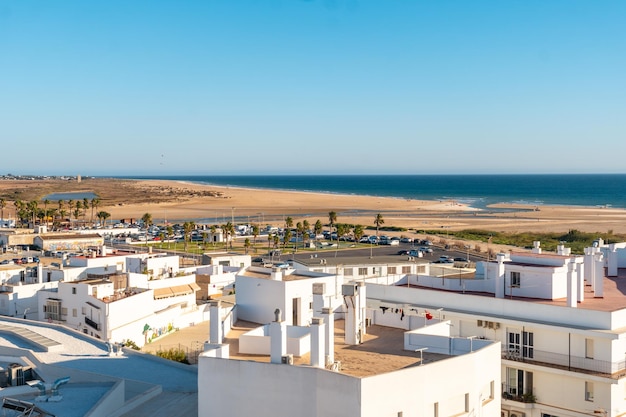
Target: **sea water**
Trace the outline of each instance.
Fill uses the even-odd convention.
[[[136,179],[159,179],[181,181],[224,186],[343,194],[390,197],[425,200],[452,200],[482,209],[493,203],[520,203],[532,205],[569,205],[626,208],[626,174],[547,174],[545,175],[253,175],[231,176],[171,176],[125,177]]]

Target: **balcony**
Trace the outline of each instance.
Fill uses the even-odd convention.
[[[626,360],[613,362],[550,352],[532,349],[532,357],[526,356],[525,358],[517,349],[504,349],[502,352],[502,359],[534,364],[544,366],[546,366],[578,372],[597,374],[616,378],[626,371]]]
[[[100,326],[101,325],[92,320],[87,317],[85,317],[84,320],[85,320],[85,324],[91,327],[96,330],[101,330]]]
[[[515,387],[504,383],[502,385],[503,388],[502,399],[507,400],[520,402],[525,403],[535,403],[537,400],[534,394],[532,389],[526,389],[526,392],[522,393],[517,391],[519,390]]]

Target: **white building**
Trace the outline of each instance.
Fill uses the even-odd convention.
[[[314,307],[319,312],[322,307],[328,307],[334,310],[344,302],[341,293],[341,287],[344,279],[340,276],[314,272],[277,268],[250,267],[237,274],[235,283],[236,289],[237,313],[238,319],[259,323],[268,323],[273,320],[275,308],[281,309],[286,322],[290,325],[302,326],[310,323],[314,314]],[[319,302],[319,307],[314,306],[313,285],[320,284],[322,288],[323,300]]]
[[[407,326],[406,321],[398,311],[412,311],[450,322],[452,336],[501,341],[502,416],[546,417],[619,416],[626,414],[626,296],[626,270],[618,269],[616,277],[605,277],[603,253],[599,248],[587,248],[584,256],[574,256],[562,248],[555,254],[540,253],[537,246],[532,254],[499,255],[497,261],[478,265],[476,279],[453,280],[418,276],[409,287],[367,284],[369,314],[372,322]]]
[[[211,343],[199,359],[198,380],[199,393],[198,416],[203,417],[212,415],[299,416],[447,416],[452,415],[497,416],[500,412],[500,344],[488,341],[449,337],[450,323],[442,322],[405,332],[400,329],[378,326],[365,327],[365,286],[357,284],[340,285],[339,296],[345,309],[346,320],[336,321],[327,296],[334,297],[337,292],[334,281],[338,277],[304,271],[252,268],[237,277],[237,318],[267,324],[242,334],[228,336],[239,340],[238,345],[224,345],[220,335],[220,320],[211,320]],[[296,304],[294,294],[315,305],[322,303],[325,307],[318,313],[302,326],[289,326],[290,322],[298,323],[289,307]],[[242,353],[244,343],[254,344],[265,353]],[[297,343],[302,350],[300,355],[289,353]],[[286,308],[284,316],[276,309],[280,305]],[[239,301],[243,287],[244,303]],[[268,309],[273,317],[266,321]],[[259,306],[252,306],[255,299]]]

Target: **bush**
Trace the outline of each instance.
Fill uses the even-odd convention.
[[[160,350],[156,352],[156,356],[166,359],[186,364],[190,364],[189,363],[186,352],[180,348],[171,348],[167,350]]]
[[[122,344],[124,347],[128,347],[134,350],[140,350],[140,349],[134,341],[130,340],[126,340],[122,342]]]

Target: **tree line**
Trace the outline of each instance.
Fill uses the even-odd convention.
[[[85,198],[81,200],[63,200],[51,201],[47,199],[40,201],[34,200],[28,201],[16,200],[12,202],[15,209],[16,227],[26,227],[37,224],[51,226],[52,230],[57,230],[69,225],[71,229],[72,223],[78,223],[94,225],[94,219],[97,219],[97,224],[103,227],[111,216],[111,214],[105,211],[99,211],[100,199],[96,198],[91,199]],[[0,218],[5,219],[4,214],[9,202],[3,198],[0,201]],[[89,214],[89,220],[86,219]]]

